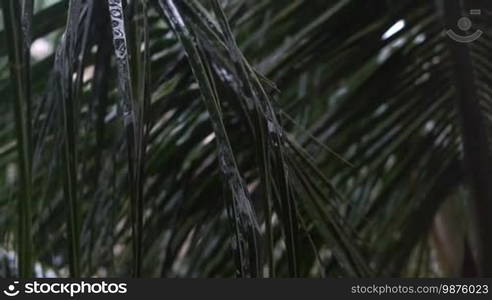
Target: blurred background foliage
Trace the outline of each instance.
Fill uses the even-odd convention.
[[[364,0],[118,0],[101,1],[83,0],[1,0],[0,26],[0,276],[77,277],[101,276],[178,277],[293,277],[390,276],[415,277],[492,275],[492,195],[489,132],[492,122],[491,7],[490,1]],[[481,15],[470,16],[474,30],[481,29],[485,35],[471,44],[457,44],[446,36],[445,29],[456,29],[457,18],[469,15],[470,9],[481,9]]]

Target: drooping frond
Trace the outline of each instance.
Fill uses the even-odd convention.
[[[22,1],[2,0],[0,41],[0,151],[0,255],[19,262],[17,266],[7,262],[0,276],[35,276],[252,277],[383,276],[491,275],[492,243],[486,229],[491,227],[490,155],[491,101],[489,52],[491,47],[490,4],[484,0],[464,4],[457,0],[428,1],[300,0],[293,1],[197,0]],[[479,29],[484,33],[472,43],[455,43],[445,31],[468,35]],[[456,22],[465,15],[473,24],[468,33]]]

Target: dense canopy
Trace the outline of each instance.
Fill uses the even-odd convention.
[[[0,276],[65,276],[212,277],[352,277],[391,276],[414,277],[492,275],[492,166],[489,143],[492,122],[491,1],[363,0],[0,0]],[[468,44],[451,40],[446,29],[465,35],[480,29],[484,35]],[[458,19],[467,15],[473,26],[466,33]]]

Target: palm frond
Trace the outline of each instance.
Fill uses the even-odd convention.
[[[435,1],[415,0],[385,1],[344,0],[276,1],[117,0],[21,1],[2,0],[0,39],[0,92],[6,101],[0,102],[0,256],[9,258],[0,276],[48,276],[222,277],[429,276],[491,275],[490,236],[491,192],[487,182],[491,168],[489,143],[491,124],[490,4],[484,0],[464,4],[458,0]],[[484,34],[471,44],[457,44],[446,35],[448,28],[458,32],[457,19],[467,15]],[[481,15],[469,15],[470,9],[481,8]]]

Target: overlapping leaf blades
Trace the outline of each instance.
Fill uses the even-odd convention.
[[[0,103],[1,122],[0,147],[0,201],[1,248],[18,251],[21,275],[27,275],[33,260],[60,276],[118,275],[153,276],[305,276],[434,275],[428,254],[443,249],[427,241],[442,203],[453,201],[464,211],[473,197],[466,190],[462,143],[464,134],[456,117],[463,113],[453,98],[461,92],[453,66],[457,62],[443,32],[441,8],[428,1],[367,2],[362,0],[306,1],[222,1],[110,1],[118,6],[116,19],[103,1],[73,0],[40,9],[30,21],[30,1],[24,1],[23,10],[14,3],[14,26],[0,32],[0,57],[27,61],[26,46],[34,39],[56,45],[58,51],[10,73],[0,69],[0,92],[13,100]],[[484,127],[490,128],[489,41],[487,37],[469,46],[473,81],[465,85],[475,87]],[[16,181],[21,194],[15,193],[12,166],[24,163],[32,166],[32,175]],[[32,232],[15,233],[17,215],[23,220],[33,219]],[[32,202],[31,217],[26,209],[12,214],[16,203]],[[31,107],[18,109],[14,123],[8,103],[20,103]],[[470,247],[477,246],[462,232],[453,237]],[[486,32],[491,32],[485,17],[476,21]],[[404,26],[389,36],[388,29],[399,22]],[[110,23],[120,23],[118,35],[112,35]],[[20,79],[32,73],[31,87]],[[29,251],[28,236],[33,236],[34,251]],[[461,212],[461,218],[468,221],[469,215]],[[4,21],[11,15],[4,9]]]

